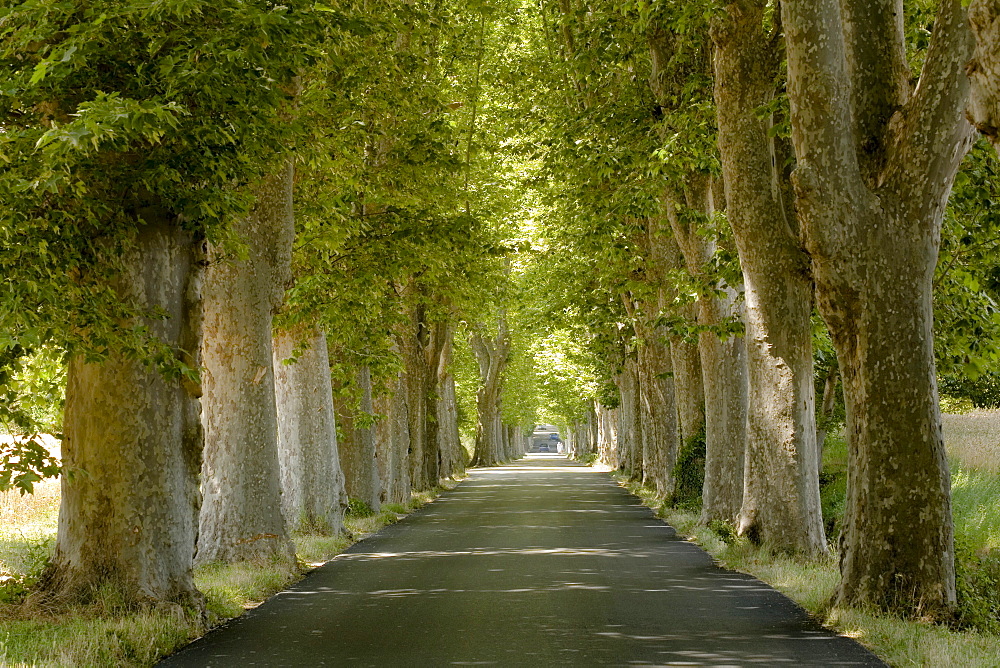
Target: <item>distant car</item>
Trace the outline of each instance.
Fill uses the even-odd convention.
[[[547,444],[540,444],[538,447],[537,451],[540,452],[549,452],[549,449]]]

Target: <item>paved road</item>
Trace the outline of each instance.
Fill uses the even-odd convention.
[[[720,666],[880,666],[884,664],[855,642],[820,630],[790,601],[752,577],[717,568],[705,552],[685,541],[603,473],[573,464],[555,455],[536,455],[508,467],[475,470],[462,484],[412,516],[359,543],[288,590],[167,659],[162,666],[433,666],[456,665],[543,666],[654,665]]]

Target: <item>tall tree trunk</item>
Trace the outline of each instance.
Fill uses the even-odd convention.
[[[619,419],[618,438],[617,444],[619,452],[619,468],[629,474],[631,479],[642,480],[641,428],[639,408],[639,385],[637,363],[633,355],[629,355],[624,362],[621,372],[616,379],[621,399],[618,415]]]
[[[382,493],[384,503],[408,503],[411,496],[408,455],[410,444],[408,411],[406,401],[406,387],[404,378],[401,374],[396,377],[388,393],[382,395],[377,399],[376,408],[378,413],[385,416],[376,426],[376,436],[380,477],[383,483]]]
[[[798,238],[796,221],[789,205],[784,174],[779,170],[784,157],[769,136],[770,119],[762,119],[756,110],[772,99],[781,61],[779,36],[763,33],[765,2],[746,2],[731,2],[713,27],[712,36],[716,46],[715,91],[728,218],[734,232],[744,277],[747,360],[749,372],[748,428],[744,477],[744,495],[738,532],[779,548],[813,556],[826,552],[818,484],[811,330],[812,290],[809,260]]]
[[[457,401],[455,379],[450,370],[446,365],[445,370],[439,379],[440,396],[438,402],[439,448],[442,459],[441,478],[450,478],[464,473],[466,464],[464,452],[461,443],[458,422]]]
[[[343,516],[347,503],[344,475],[341,469],[338,450],[329,361],[325,333],[317,328],[276,331],[273,345],[275,384],[278,424],[278,447],[282,489],[282,508],[288,527],[294,531],[311,531],[335,535],[343,530]],[[291,364],[285,364],[302,344],[308,345]]]
[[[473,462],[473,466],[494,466],[503,462],[505,458],[503,446],[503,426],[501,420],[501,399],[503,374],[508,362],[510,348],[510,344],[505,317],[501,315],[497,324],[497,335],[488,337],[480,332],[474,332],[469,335],[469,341],[478,362],[480,378],[480,387],[477,393],[478,422]]]
[[[410,484],[414,490],[423,490],[428,487],[424,474],[424,457],[426,425],[426,411],[424,387],[422,376],[423,368],[422,353],[423,345],[421,339],[422,326],[419,315],[414,308],[410,314],[409,322],[401,328],[397,341],[402,356],[404,367],[403,379],[405,388],[405,399],[407,410],[409,441],[408,459]]]
[[[419,304],[410,307],[408,321],[397,336],[397,342],[403,357],[405,371],[406,397],[409,419],[410,447],[410,477],[413,488],[417,490],[426,490],[437,484],[439,467],[436,407],[437,401],[437,374],[440,349],[432,327],[428,324],[425,309]],[[408,289],[413,296],[417,288],[412,283]]]
[[[436,410],[438,426],[438,451],[440,455],[441,467],[439,473],[442,478],[449,478],[464,472],[465,464],[459,433],[455,380],[451,370],[454,339],[454,327],[449,324],[439,335],[440,351],[438,357],[437,376],[437,401]]]
[[[656,329],[641,326],[636,330],[640,337],[638,353],[639,394],[642,419],[641,435],[642,439],[642,466],[645,482],[653,486],[660,498],[668,498],[673,494],[676,482],[673,473],[679,449],[678,413],[675,399],[670,347],[663,336],[656,336]]]
[[[440,321],[429,326],[429,336],[424,351],[424,368],[422,376],[424,383],[425,405],[427,409],[427,430],[425,438],[424,465],[424,475],[432,488],[440,482],[443,459],[443,452],[441,448],[441,416],[440,411],[442,362],[452,332],[449,323]]]
[[[654,486],[661,497],[666,498],[673,494],[675,483],[673,472],[680,445],[677,392],[678,376],[672,362],[668,329],[655,323],[658,317],[675,309],[676,292],[669,288],[671,272],[677,269],[680,261],[675,242],[664,225],[662,216],[647,217],[644,233],[638,235],[637,240],[645,258],[643,278],[651,288],[649,296],[637,300],[632,314],[637,343],[637,378],[639,390],[641,460],[643,479]],[[697,420],[695,414],[701,411],[699,397],[701,382],[689,375],[680,383],[695,396],[686,402],[684,409],[688,419]],[[699,365],[696,358],[685,370],[689,372]]]
[[[834,361],[823,379],[823,389],[817,427],[817,449],[818,471],[822,474],[823,460],[823,453],[830,422],[833,416],[836,405],[836,392],[840,377],[838,364]]]
[[[240,236],[248,245],[247,259],[226,259],[217,250],[206,273],[203,359],[205,368],[203,410],[206,443],[202,477],[203,504],[201,509],[197,562],[279,559],[290,565],[294,562],[294,552],[281,511],[281,492],[272,347],[272,315],[282,304],[284,289],[291,276],[290,262],[294,228],[292,204],[293,169],[291,160],[260,185],[254,210],[236,226]]]
[[[706,451],[701,522],[706,524],[714,520],[736,523],[743,503],[744,487],[744,469],[747,435],[748,373],[745,339],[736,335],[723,338],[711,330],[699,334],[699,347],[702,364],[706,405],[706,428],[705,433]],[[726,290],[726,296],[700,303],[700,321],[717,326],[737,312],[737,292],[731,288]]]
[[[56,552],[39,585],[41,597],[65,601],[88,601],[103,586],[111,583],[128,602],[202,608],[201,597],[193,584],[192,569],[199,500],[197,481],[203,447],[197,388],[177,380],[168,380],[147,365],[123,355],[113,355],[103,363],[88,364],[79,356],[69,363],[62,448],[63,464],[87,473],[63,479]],[[161,341],[180,354],[197,353],[200,336],[199,260],[192,237],[161,215],[148,219],[122,258],[123,272],[113,285],[121,299],[168,315],[142,322]],[[187,364],[198,369],[197,357],[184,359]]]
[[[588,412],[588,454],[598,454],[599,430],[599,420],[595,404],[592,404]]]
[[[679,439],[683,443],[704,433],[706,424],[706,406],[703,373],[699,348],[696,343],[690,343],[678,337],[672,337],[670,341],[671,365],[673,372],[678,417]],[[692,304],[695,313],[691,320],[697,322],[697,306]]]
[[[911,90],[901,23],[902,2],[797,1],[781,4],[787,38],[792,131],[798,161],[794,177],[797,210],[814,267],[819,307],[832,335],[842,372],[850,450],[847,500],[841,541],[841,583],[835,599],[838,604],[861,604],[928,616],[949,615],[956,601],[949,477],[942,436],[933,355],[931,292],[942,218],[955,173],[971,141],[971,127],[963,116],[970,89],[965,69],[972,52],[968,21],[961,0],[942,0],[919,84]]]
[[[681,399],[682,434],[685,443],[698,436],[702,426],[706,449],[701,521],[721,520],[735,523],[743,503],[744,485],[744,463],[747,439],[747,367],[744,340],[723,334],[724,325],[733,317],[739,286],[727,286],[709,272],[709,265],[716,251],[716,242],[704,233],[711,229],[713,215],[724,207],[720,181],[701,171],[691,171],[665,183],[661,199],[662,207],[673,233],[673,239],[687,271],[702,287],[689,318],[703,328],[699,335],[698,350],[702,380],[697,397],[704,402],[704,422],[690,409],[694,396]],[[684,58],[682,64],[676,63],[677,38],[670,30],[654,23],[648,35],[652,67],[650,85],[660,104],[667,110],[677,106],[677,99],[686,99],[690,93],[680,93],[683,86],[697,91],[698,82],[711,78],[712,58],[708,45]],[[690,370],[675,366],[675,375],[688,392]],[[706,103],[710,93],[704,84],[700,84]]]
[[[598,404],[596,408],[598,417],[598,440],[597,447],[600,461],[607,466],[617,470],[620,466],[618,443],[619,408],[611,408]]]
[[[740,315],[737,311],[739,288],[727,286],[707,275],[707,267],[716,250],[716,244],[684,220],[691,216],[680,216],[682,207],[706,219],[716,212],[713,183],[706,175],[689,177],[684,196],[674,193],[664,196],[663,202],[677,248],[690,275],[714,289],[702,292],[694,305],[697,324],[703,328],[698,338],[698,354],[702,376],[700,388],[704,397],[705,478],[703,484],[701,521],[705,523],[715,520],[734,522],[738,519],[744,496],[744,463],[746,455],[747,427],[748,375],[745,341],[740,337],[722,334],[728,321]],[[696,437],[700,434],[693,431],[687,439]]]
[[[375,441],[375,427],[371,420],[374,410],[372,399],[372,385],[369,367],[365,366],[358,369],[355,376],[359,394],[357,406],[352,401],[339,402],[342,417],[341,426],[344,437],[340,452],[341,465],[344,474],[346,491],[349,497],[363,502],[376,512],[380,510],[382,493]]]

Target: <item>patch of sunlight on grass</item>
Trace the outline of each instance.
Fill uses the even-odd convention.
[[[956,534],[964,540],[976,553],[984,553],[989,550],[1000,548],[1000,475],[993,471],[964,468],[958,468],[952,471],[952,503]]]
[[[60,479],[47,479],[34,484],[34,494],[21,495],[16,489],[0,493],[0,527],[7,528],[16,526],[23,532],[47,531],[56,527],[60,496]]]
[[[35,576],[52,555],[57,528],[60,485],[58,479],[49,479],[36,484],[34,494],[22,495],[16,491],[0,492],[0,576],[21,580]]]
[[[966,668],[996,668],[1000,663],[1000,638],[986,634],[970,632],[957,632],[941,626],[875,614],[855,609],[832,608],[826,619],[827,624],[871,648],[891,666],[918,666],[939,667],[952,666]]]
[[[735,570],[748,573],[769,584],[811,612],[816,613],[828,606],[839,580],[839,573],[836,558],[832,555],[813,561],[777,554],[751,545],[745,541],[740,540],[731,544],[724,544],[716,556],[725,565]]]
[[[342,533],[335,535],[325,535],[306,533],[298,533],[292,536],[296,547],[297,558],[307,566],[314,567],[321,565],[342,552],[352,544],[350,538]]]
[[[240,562],[231,564],[225,563],[214,563],[196,567],[194,580],[197,587],[205,596],[211,623],[240,615],[247,609],[255,607],[294,580],[300,574],[279,563]]]

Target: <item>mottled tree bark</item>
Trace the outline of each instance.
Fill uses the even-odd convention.
[[[461,443],[459,431],[455,380],[450,371],[446,371],[439,379],[440,396],[438,400],[439,446],[442,464],[440,473],[442,478],[450,478],[464,473],[466,465],[465,456]]]
[[[505,425],[505,457],[506,461],[513,461],[518,459],[523,455],[522,448],[522,440],[520,437],[520,429],[514,425]]]
[[[510,342],[505,318],[501,316],[498,320],[496,335],[487,336],[479,332],[470,333],[469,341],[478,363],[481,384],[477,394],[478,425],[473,460],[473,466],[494,466],[503,462],[505,458],[503,443],[504,429],[501,419],[501,401],[503,373],[507,365],[510,349]]]
[[[600,462],[616,470],[620,465],[618,443],[618,427],[619,423],[618,408],[612,409],[597,403],[596,409],[598,420],[598,434],[597,449]]]
[[[438,427],[438,450],[441,464],[439,473],[442,478],[449,478],[464,473],[466,462],[460,439],[458,420],[458,410],[455,381],[451,368],[453,355],[454,327],[449,323],[439,334],[440,339],[437,372],[437,401],[436,408]]]
[[[738,336],[723,338],[710,330],[699,335],[699,347],[702,364],[706,406],[712,406],[711,410],[706,410],[706,451],[701,522],[706,524],[713,520],[736,522],[743,502],[744,488],[744,470],[747,436],[748,372],[745,339]],[[726,290],[725,297],[702,303],[700,321],[715,324],[740,313],[737,306],[737,292],[731,288]]]
[[[640,339],[638,351],[638,366],[639,406],[641,418],[641,462],[644,483],[653,487],[660,498],[669,498],[673,495],[676,482],[673,473],[679,450],[678,413],[675,397],[670,348],[664,337],[656,335],[657,329],[640,326],[636,329]]]
[[[668,288],[670,272],[678,268],[680,261],[675,242],[661,215],[647,218],[644,234],[638,238],[645,257],[645,278],[652,291],[647,297],[638,301],[635,322],[638,359],[640,408],[643,416],[641,427],[642,459],[644,479],[655,488],[663,499],[673,495],[675,487],[674,469],[681,442],[678,416],[682,411],[689,420],[698,421],[701,409],[701,381],[689,374],[698,368],[697,351],[684,369],[689,375],[680,380],[672,358],[673,343],[666,328],[657,324],[656,319],[673,308],[676,293]],[[691,396],[678,401],[678,386],[690,392]],[[678,404],[683,401],[685,407],[680,411]]]
[[[757,109],[772,99],[781,60],[779,36],[764,33],[765,1],[742,0],[726,4],[726,13],[713,25],[712,36],[716,47],[715,70],[715,98],[718,111],[719,143],[726,189],[727,215],[735,236],[744,277],[747,361],[749,372],[748,425],[744,478],[744,494],[738,527],[740,533],[778,548],[811,556],[826,552],[819,496],[811,335],[812,289],[809,260],[798,237],[797,223],[789,206],[779,147],[769,135],[770,119],[761,118]]]
[[[587,438],[588,444],[588,454],[592,453],[596,455],[598,451],[599,433],[599,421],[596,409],[596,403],[591,406],[588,415],[588,424],[587,422],[588,432]]]
[[[376,411],[385,417],[376,424],[376,441],[378,453],[378,460],[384,503],[409,503],[411,495],[409,457],[408,453],[410,445],[409,422],[406,400],[406,387],[401,373],[393,382],[388,393],[381,395],[376,402]]]
[[[693,171],[665,185],[661,202],[682,260],[677,262],[703,287],[688,317],[704,329],[699,335],[697,354],[701,375],[699,387],[690,382],[691,363],[679,368],[675,363],[675,376],[686,392],[695,393],[680,400],[683,442],[687,442],[703,432],[706,446],[705,473],[702,496],[702,522],[717,520],[736,522],[743,503],[744,485],[744,463],[747,439],[747,370],[744,340],[722,334],[724,324],[733,317],[740,286],[727,286],[709,273],[709,264],[716,251],[716,242],[704,234],[714,213],[724,208],[717,180],[703,172]],[[679,76],[673,63],[676,45],[672,33],[653,24],[649,37],[652,70],[650,80],[651,87],[661,105],[668,108],[679,95],[678,88],[689,84],[694,77],[710,77],[712,68],[709,44],[685,61],[686,76]],[[675,342],[674,351],[682,350],[686,344]],[[703,406],[703,416],[694,412]]]
[[[619,453],[619,468],[628,474],[634,480],[642,480],[642,438],[639,407],[639,383],[637,362],[634,356],[629,355],[625,360],[621,371],[615,380],[621,399],[618,414],[619,421],[617,446]]]
[[[201,462],[202,439],[197,388],[177,380],[168,380],[147,365],[123,355],[113,355],[102,363],[87,364],[79,356],[69,363],[62,449],[63,465],[86,473],[63,479],[57,542],[54,556],[39,585],[41,599],[86,603],[104,585],[114,585],[127,602],[202,609],[201,597],[193,584],[192,567],[199,500],[197,477]],[[187,364],[196,368],[200,331],[200,245],[162,214],[151,214],[122,258],[123,270],[113,285],[121,300],[164,312],[167,318],[150,318],[142,322],[156,337],[179,353]]]
[[[397,336],[397,342],[402,353],[405,367],[406,397],[409,415],[411,483],[416,490],[428,489],[438,484],[441,462],[439,447],[439,426],[437,410],[439,396],[438,379],[441,356],[447,342],[448,328],[446,323],[430,323],[424,307],[417,298],[417,304],[411,307],[406,330]]]
[[[670,342],[671,364],[673,374],[677,406],[679,438],[682,444],[704,432],[706,425],[706,408],[703,372],[698,344],[688,342],[678,337],[672,337]],[[695,313],[691,320],[697,321],[697,305],[691,304]]]
[[[572,439],[568,446],[568,452],[573,459],[582,459],[592,454],[597,454],[597,415],[593,408],[588,410],[584,419],[575,423],[572,430]]]
[[[707,329],[699,334],[698,351],[702,374],[701,390],[704,394],[704,433],[706,449],[701,521],[707,523],[713,520],[736,522],[743,504],[747,431],[748,373],[745,340],[741,337],[721,333],[728,321],[743,315],[738,310],[739,286],[727,286],[715,281],[714,290],[700,295],[696,303],[697,324]],[[707,176],[692,176],[688,181],[685,196],[676,193],[664,197],[665,210],[685,267],[692,276],[707,284],[713,283],[707,274],[707,266],[716,250],[716,244],[679,216],[681,207],[688,207],[707,218],[715,213],[714,188]]]
[[[294,228],[292,204],[293,170],[291,160],[259,186],[257,202],[252,212],[237,225],[237,232],[248,245],[247,259],[225,258],[217,248],[206,273],[203,356],[204,366],[203,422],[206,440],[202,479],[203,504],[201,509],[197,562],[275,559],[294,564],[294,550],[283,519],[277,439],[277,421],[272,353],[272,317],[283,301],[284,288],[291,276],[290,262]]]
[[[375,427],[371,420],[374,410],[372,399],[372,385],[369,367],[362,367],[357,370],[355,377],[358,390],[357,404],[349,400],[337,401],[341,418],[341,431],[344,436],[340,449],[341,466],[344,474],[346,491],[350,498],[362,501],[377,513],[380,509],[382,494],[375,440]]]
[[[278,447],[282,489],[282,508],[288,527],[294,531],[314,531],[333,534],[343,531],[343,515],[348,501],[339,458],[329,361],[325,333],[315,328],[276,331],[273,346],[276,400],[278,423]],[[292,364],[285,364],[302,345],[306,345]]]
[[[441,471],[444,455],[442,450],[440,401],[442,396],[440,381],[443,372],[442,367],[443,359],[451,337],[450,322],[438,321],[429,327],[430,335],[424,350],[424,362],[425,368],[423,372],[425,403],[428,412],[427,421],[426,445],[424,455],[424,474],[431,486],[437,485],[441,477]]]
[[[963,116],[970,90],[965,68],[972,53],[969,25],[961,0],[942,0],[919,84],[911,91],[905,56],[901,1],[796,0],[781,3],[788,47],[789,91],[797,165],[794,176],[797,209],[814,268],[819,307],[834,340],[842,373],[850,449],[847,503],[841,540],[841,583],[835,599],[838,604],[860,604],[930,616],[949,615],[956,601],[949,475],[944,450],[936,388],[932,333],[932,279],[937,257],[941,221],[955,173],[971,141],[972,129]]]
[[[413,489],[418,491],[428,489],[430,484],[425,475],[425,449],[430,446],[426,441],[428,408],[426,401],[424,374],[426,370],[424,359],[424,351],[429,333],[424,322],[423,309],[418,307],[410,308],[408,320],[397,332],[397,344],[400,350],[404,365],[403,377],[408,418],[410,482]]]
[[[1000,148],[1000,0],[973,0],[969,5],[969,18],[975,42],[974,53],[967,66],[971,87],[971,94],[967,112],[969,119],[981,133],[987,137],[995,148]]]

